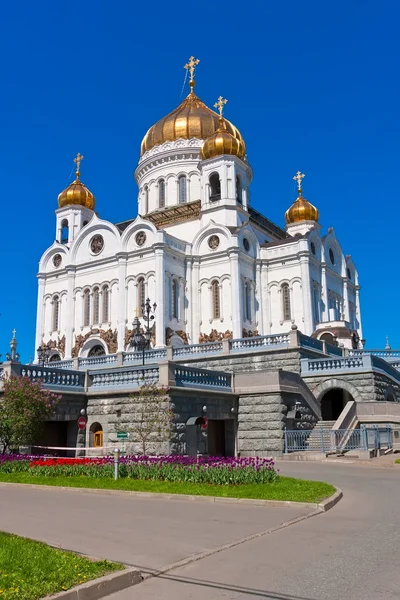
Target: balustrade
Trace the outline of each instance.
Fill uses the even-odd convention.
[[[139,387],[145,384],[147,385],[152,384],[157,382],[159,378],[159,367],[145,367],[141,369],[131,368],[133,369],[115,369],[108,371],[99,371],[89,372],[91,383],[90,389],[124,387],[132,388]]]
[[[156,349],[146,350],[144,353],[144,360],[145,364],[151,362],[156,362],[160,360],[165,360],[167,356],[167,351],[164,347],[160,349]],[[141,364],[143,361],[143,352],[124,352],[122,361],[124,365],[127,364]]]
[[[231,351],[256,350],[265,347],[277,347],[288,346],[290,342],[290,334],[278,334],[276,335],[270,335],[253,337],[243,338],[236,339],[230,340],[230,347]]]
[[[45,386],[54,387],[75,387],[84,388],[84,373],[67,371],[55,369],[48,367],[32,366],[25,366],[21,365],[20,372],[20,376],[27,377],[32,381],[36,381],[40,380]]]
[[[191,355],[195,355],[212,354],[222,352],[223,348],[222,340],[217,342],[205,343],[199,344],[187,345],[173,348],[172,353],[173,358],[186,357]]]
[[[220,388],[224,388],[227,390],[231,390],[231,374],[227,374],[214,371],[195,369],[188,367],[175,366],[175,377],[176,385],[189,386],[187,387],[200,386],[208,386]]]
[[[92,357],[82,357],[78,359],[78,363],[80,368],[107,366],[112,365],[117,363],[117,354],[110,354],[106,355]]]

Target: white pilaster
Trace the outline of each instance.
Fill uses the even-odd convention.
[[[194,258],[193,263],[191,284],[192,292],[192,324],[191,339],[191,343],[194,344],[199,342],[200,330],[200,324],[201,316],[199,296],[200,295],[199,284],[199,261]]]
[[[349,322],[350,320],[349,300],[348,291],[348,284],[346,280],[344,280],[343,283],[343,287],[344,307],[344,315],[345,321]]]
[[[126,311],[126,276],[127,262],[125,254],[117,256],[118,260],[118,324],[117,326],[118,342],[117,352],[121,352],[125,351],[125,340],[126,318],[127,318]]]
[[[186,258],[186,281],[185,285],[186,291],[186,296],[187,300],[185,308],[185,314],[186,332],[189,338],[190,343],[197,343],[193,341],[192,306],[193,297],[192,274],[192,258]]]
[[[311,286],[310,270],[308,258],[307,256],[302,256],[300,259],[301,270],[302,286],[303,307],[304,323],[304,329],[303,333],[310,336],[314,330],[312,307]]]
[[[329,306],[328,289],[327,280],[326,265],[322,263],[321,269],[322,291],[322,298],[324,307],[323,311],[321,305],[321,322],[325,322],[329,321]]]
[[[361,314],[360,301],[360,289],[358,286],[356,289],[356,317],[358,321],[359,325],[358,330],[358,334],[360,338],[360,340],[363,339],[362,330]]]
[[[67,291],[66,314],[66,319],[65,330],[66,334],[65,357],[63,358],[71,358],[73,343],[73,335],[75,319],[75,306],[74,293],[75,277],[75,273],[74,269],[67,269]]]
[[[155,246],[155,259],[156,291],[156,301],[157,305],[156,316],[156,347],[165,347],[165,279],[164,256],[164,244],[159,244]]]
[[[266,263],[262,263],[261,268],[261,288],[260,295],[259,299],[261,303],[262,314],[263,318],[263,328],[259,330],[260,334],[266,335],[271,333],[269,309],[269,305],[270,295],[268,289],[268,267]]]
[[[45,306],[44,297],[45,283],[45,279],[44,275],[38,275],[38,289],[37,310],[36,327],[35,350],[35,360],[37,360],[37,354],[36,349],[40,346],[42,342],[42,338],[45,332],[44,330],[45,324]]]
[[[230,250],[229,256],[230,262],[231,284],[232,308],[232,330],[233,338],[241,338],[243,326],[242,325],[242,291],[240,288],[239,261],[238,249]]]

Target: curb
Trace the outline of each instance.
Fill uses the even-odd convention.
[[[331,496],[320,503],[313,503],[290,501],[269,500],[212,496],[159,493],[155,492],[144,492],[124,490],[114,490],[94,488],[81,488],[58,486],[5,482],[0,482],[0,486],[18,486],[33,489],[58,490],[77,492],[85,492],[95,494],[120,495],[128,495],[139,498],[157,500],[175,500],[195,502],[202,501],[212,503],[220,503],[241,504],[258,506],[295,507],[301,507],[308,508],[325,512],[331,508],[342,498],[343,494],[338,488],[334,488],[338,490]]]
[[[135,568],[128,568],[128,569],[114,573],[95,579],[91,581],[74,587],[69,590],[63,591],[51,596],[47,596],[42,600],[97,600],[113,593],[118,592],[141,582],[143,578],[140,572]]]

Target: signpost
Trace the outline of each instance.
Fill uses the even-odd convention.
[[[125,453],[124,446],[125,440],[129,439],[129,433],[127,432],[117,432],[117,439],[122,441],[122,452],[120,453],[124,454]]]
[[[202,430],[207,430],[208,426],[208,419],[205,415],[204,418],[203,416],[204,422],[201,426]]]
[[[83,430],[86,428],[87,420],[84,416],[82,416],[78,418],[78,422],[77,420],[79,430]]]

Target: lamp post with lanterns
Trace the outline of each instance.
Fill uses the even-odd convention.
[[[142,317],[145,322],[144,333],[142,332],[139,317],[136,316],[133,322],[133,333],[130,340],[131,345],[134,347],[135,351],[142,352],[142,364],[145,365],[145,351],[150,348],[151,333],[151,329],[150,325],[155,318],[154,314],[157,307],[155,302],[152,306],[149,298],[147,298],[145,303],[143,303],[141,307],[142,313]]]
[[[44,346],[39,346],[37,349],[38,364],[43,367],[49,362],[50,355],[50,351],[48,347]]]

